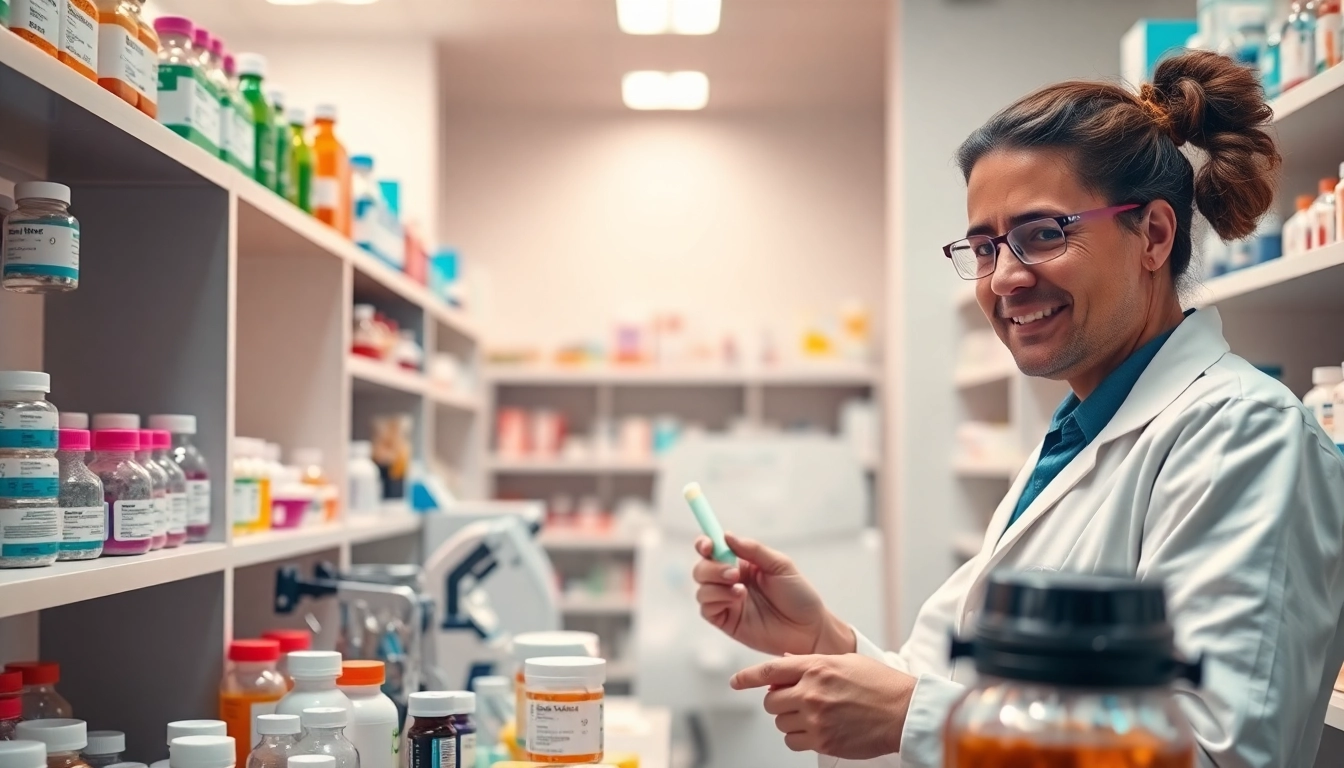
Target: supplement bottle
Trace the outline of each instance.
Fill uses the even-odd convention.
[[[87,745],[83,752],[83,757],[86,763],[93,768],[104,768],[122,762],[122,754],[125,750],[125,734],[119,731],[107,730],[87,732]]]
[[[219,158],[228,163],[230,158],[230,151],[236,140],[232,135],[236,128],[236,120],[232,110],[232,101],[229,95],[230,85],[224,70],[223,52],[223,43],[212,36],[208,31],[198,26],[195,33],[194,43],[200,54],[200,65],[212,93],[217,100],[220,118],[220,129]]]
[[[265,57],[256,53],[241,53],[236,59],[240,95],[253,120],[254,128],[254,141],[253,176],[257,182],[270,189],[276,188],[276,164],[275,117],[263,86],[267,63]]]
[[[347,474],[349,484],[348,497],[349,510],[354,514],[374,514],[378,511],[382,496],[380,472],[372,460],[372,444],[367,441],[351,441]]]
[[[228,105],[225,114],[230,123],[228,134],[229,142],[226,160],[250,178],[255,176],[255,130],[250,108],[241,95],[235,57],[224,52],[221,41],[217,39],[212,42],[219,49],[211,51],[222,57],[222,64],[226,85],[226,100]]]
[[[42,742],[46,746],[47,760],[47,768],[89,768],[79,753],[87,746],[87,736],[86,723],[81,720],[66,718],[27,720],[18,724],[16,734],[20,740],[29,740]]]
[[[172,441],[170,455],[182,470],[186,478],[189,513],[187,524],[187,541],[192,542],[204,541],[210,532],[212,517],[210,474],[206,460],[194,444],[197,427],[196,417],[191,415],[157,414],[149,417],[148,424],[150,428],[169,431]]]
[[[601,762],[604,754],[604,689],[606,662],[600,658],[570,657],[530,658],[525,663],[525,696],[528,712],[525,751],[529,760],[545,763],[576,764]]]
[[[11,9],[9,26],[12,32],[52,57],[58,57],[61,42],[60,25],[62,14],[62,0],[13,0]]]
[[[22,699],[18,696],[0,696],[0,742],[13,741],[16,737],[15,732],[18,724],[22,718]],[[16,673],[8,673],[16,677],[20,676]]]
[[[157,80],[158,96],[158,120],[174,132],[213,155],[218,156],[220,139],[220,122],[219,99],[208,82],[200,62],[200,53],[194,43],[195,28],[190,19],[163,15],[153,22],[160,39]]]
[[[334,707],[348,710],[352,707],[350,699],[337,688],[336,682],[342,671],[340,654],[333,651],[295,651],[287,655],[289,673],[294,681],[294,686],[277,704],[275,713],[301,715],[304,709],[315,707]]]
[[[98,10],[98,81],[101,86],[132,106],[153,117],[157,114],[152,107],[157,93],[158,35],[149,40],[142,29],[142,0],[95,0]]]
[[[155,521],[153,536],[151,540],[151,551],[165,548],[169,521],[168,479],[166,474],[153,458],[154,442],[154,434],[152,430],[139,430],[140,446],[135,455],[136,462],[147,471],[151,478]]]
[[[293,680],[288,670],[288,654],[298,651],[306,651],[311,649],[312,633],[305,629],[278,629],[265,632],[262,636],[265,639],[273,640],[278,643],[281,655],[277,665],[277,669],[285,680],[288,689],[293,689]]]
[[[225,737],[227,732],[227,724],[220,720],[199,719],[169,722],[166,728],[166,744],[171,747],[174,740],[188,736],[208,736]],[[234,758],[230,754],[230,759]]]
[[[1333,389],[1344,380],[1344,369],[1338,366],[1313,367],[1312,374],[1313,387],[1303,398],[1303,404],[1311,411],[1327,434],[1333,440],[1335,435]]]
[[[525,632],[517,635],[512,639],[512,653],[515,664],[515,712],[516,736],[519,746],[526,747],[527,725],[527,703],[524,696],[525,682],[525,661],[530,658],[570,656],[577,657],[597,657],[599,653],[599,639],[595,633],[570,631]]]
[[[134,555],[150,552],[157,518],[153,498],[153,482],[147,470],[134,461],[134,453],[139,449],[139,432],[135,430],[94,430],[92,437],[93,452],[88,467],[101,480],[104,490],[106,536],[103,555]]]
[[[55,442],[58,420],[55,407],[44,399],[50,384],[50,375],[40,372],[0,371],[0,568],[47,566],[54,563],[59,553],[62,534],[59,506],[59,462],[56,457]]]
[[[29,661],[25,662],[13,662],[5,665],[5,672],[21,672],[23,686],[22,697],[23,719],[29,720],[69,718],[73,715],[71,705],[54,689],[60,678],[60,666],[54,662]]]
[[[88,413],[61,411],[58,417],[58,425],[60,429],[68,429],[89,430],[89,418]]]
[[[946,723],[944,765],[956,767],[1009,765],[1144,766],[1148,768],[1187,768],[1195,764],[1195,742],[1187,720],[1171,696],[1170,685],[1180,677],[1199,685],[1199,664],[1189,665],[1177,658],[1160,584],[1084,574],[1002,572],[990,576],[983,609],[971,640],[953,642],[952,658],[972,657],[979,680],[951,709]]]
[[[61,41],[57,59],[84,77],[92,81],[97,81],[99,23],[99,14],[92,0],[59,0],[62,10],[60,25],[60,33]]]
[[[290,139],[285,107],[284,92],[277,88],[269,88],[265,94],[271,108],[272,120],[271,136],[274,148],[275,180],[272,190],[282,197],[291,199],[290,154]]]
[[[334,487],[328,480],[322,468],[323,458],[321,450],[312,448],[295,449],[293,461],[302,471],[302,482],[314,489],[322,506],[323,518],[327,521],[336,521],[339,517],[339,499]]]
[[[166,475],[167,479],[168,516],[167,547],[171,548],[179,546],[187,541],[187,525],[189,517],[190,504],[185,473],[170,455],[172,450],[172,438],[167,430],[155,429],[151,431],[154,447],[152,459]]]
[[[348,154],[334,132],[338,112],[334,105],[324,104],[316,106],[313,142],[313,155],[312,208],[315,217],[347,237],[351,237],[352,202],[351,173]]]
[[[1311,224],[1310,247],[1319,248],[1333,244],[1336,240],[1336,199],[1334,191],[1339,182],[1338,178],[1323,178],[1318,183],[1318,195],[1313,202],[1309,214]]]
[[[327,755],[335,759],[336,768],[360,768],[360,757],[357,749],[344,733],[349,717],[348,709],[341,707],[311,707],[304,710],[301,715],[301,722],[304,732],[297,747],[298,753],[312,755]]]
[[[245,768],[286,768],[288,760],[297,753],[298,740],[302,730],[299,717],[292,715],[264,714],[256,718],[254,729],[259,737],[248,756]]]
[[[1315,52],[1316,16],[1313,4],[1304,0],[1294,0],[1291,4],[1289,14],[1283,23],[1280,33],[1281,40],[1279,50],[1280,92],[1285,92],[1308,79],[1315,74]]]
[[[58,501],[62,524],[62,538],[58,556],[58,560],[82,560],[96,558],[102,554],[106,533],[105,526],[104,493],[101,481],[85,464],[85,457],[91,446],[91,435],[87,429],[63,429],[59,429],[59,449],[56,454],[59,467],[59,492]]]
[[[233,737],[214,735],[190,735],[171,739],[169,746],[169,768],[234,768],[236,750]]]
[[[412,719],[406,733],[408,749],[410,753],[406,768],[436,768],[466,764],[459,761],[458,744],[459,734],[453,720],[456,698],[452,692],[435,691],[410,693],[408,704],[408,715]]]
[[[339,688],[350,700],[349,722],[344,733],[359,751],[361,768],[398,768],[399,731],[400,717],[396,705],[381,690],[385,677],[384,661],[352,660],[343,662],[341,676],[337,681]]]
[[[272,640],[234,640],[228,646],[226,667],[220,688],[220,717],[227,725],[227,734],[235,739],[237,749],[236,760],[244,763],[251,746],[257,743],[259,735],[255,728],[257,715],[273,714],[277,703],[287,692],[287,685],[275,666],[280,654],[279,644]]]
[[[300,108],[291,108],[287,111],[288,131],[288,139],[290,148],[289,181],[290,194],[286,196],[292,203],[307,213],[313,213],[312,189],[314,168],[313,163],[313,152],[306,133],[306,112]]]
[[[46,745],[38,741],[0,740],[0,768],[46,768]]]
[[[71,198],[69,186],[50,182],[23,182],[16,185],[17,209],[6,217],[3,262],[3,288],[22,293],[43,293],[71,291],[78,287],[80,230],[79,223],[68,211]]]

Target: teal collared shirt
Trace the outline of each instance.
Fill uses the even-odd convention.
[[[1037,462],[1018,501],[1008,525],[1012,526],[1049,483],[1096,438],[1118,411],[1147,367],[1173,332],[1174,328],[1145,343],[1107,376],[1085,400],[1081,401],[1071,392],[1055,411]]]

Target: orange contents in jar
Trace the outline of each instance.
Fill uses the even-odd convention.
[[[149,65],[149,76],[146,82],[146,91],[139,94],[138,108],[149,117],[157,119],[157,64],[160,46],[159,36],[150,24],[141,16],[139,20],[139,40],[144,45],[147,52],[147,61]]]
[[[99,14],[92,0],[63,0],[62,5],[61,44],[58,56],[60,61],[90,80],[96,80],[98,27]]]
[[[1195,764],[1193,746],[1185,745],[1177,747],[1151,734],[1135,733],[1106,739],[1107,743],[1058,745],[1042,744],[1019,735],[1003,738],[966,734],[951,737],[947,745],[944,765],[948,768],[1190,768]]]
[[[596,701],[600,711],[604,698],[603,690],[595,691],[567,693],[546,693],[534,691],[525,691],[525,698],[529,703],[529,712],[533,711],[534,703],[555,704],[578,704],[586,702],[591,706]],[[604,755],[604,751],[559,755],[550,755],[526,749],[527,759],[535,763],[552,764],[583,764],[600,763]],[[537,741],[534,735],[533,742]]]
[[[147,114],[156,115],[157,79],[158,38],[156,34],[146,29],[140,13],[143,0],[96,0],[99,26],[98,43],[98,81],[101,86]]]
[[[57,57],[60,40],[60,23],[63,12],[61,0],[15,0],[11,4],[10,28],[12,32],[52,57]]]

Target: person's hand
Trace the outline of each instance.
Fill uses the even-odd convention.
[[[856,642],[852,629],[832,615],[826,608],[819,594],[786,556],[755,541],[736,537],[730,533],[726,537],[727,544],[739,558],[739,566],[729,566],[712,559],[712,542],[706,537],[700,537],[694,545],[701,558],[693,568],[693,578],[699,584],[697,595],[702,617],[739,642],[755,650],[773,654],[849,653],[854,651]]]
[[[902,733],[916,678],[871,658],[855,654],[793,656],[772,660],[739,672],[730,680],[733,689],[742,690],[770,686],[764,698],[764,711],[775,716],[776,727],[783,733],[786,745],[794,751],[811,751],[848,760],[865,760],[899,752]]]

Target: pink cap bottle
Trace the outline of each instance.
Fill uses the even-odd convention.
[[[169,513],[166,548],[174,548],[186,542],[188,537],[187,525],[190,517],[190,504],[186,474],[171,456],[172,442],[170,431],[164,429],[154,429],[149,431],[152,437],[153,450],[152,459],[163,471],[167,478],[167,494]]]
[[[103,483],[106,512],[106,533],[103,555],[138,555],[150,552],[156,521],[156,512],[153,496],[153,481],[148,471],[134,460],[134,453],[140,446],[140,434],[138,430],[112,429],[94,431],[92,435],[92,451],[88,467]]]
[[[169,523],[168,478],[164,471],[153,458],[155,437],[152,429],[140,429],[140,445],[135,454],[135,461],[139,464],[150,474],[152,482],[152,493],[155,510],[155,525],[151,543],[151,551],[162,549],[166,546]]]

